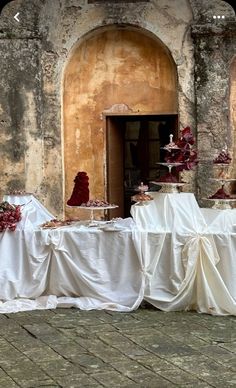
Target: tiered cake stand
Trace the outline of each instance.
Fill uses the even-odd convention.
[[[206,200],[214,202],[214,203],[212,207],[214,209],[232,209],[232,203],[236,202],[236,197],[229,196],[229,198],[206,198]],[[228,164],[223,164],[215,163],[214,166],[222,168],[218,178],[210,178],[211,181],[219,182],[220,185],[221,183],[221,189],[225,191],[224,188],[225,188],[225,184],[236,181],[236,179],[232,178],[225,178],[226,174],[225,173],[225,169],[230,165]]]
[[[137,199],[136,195],[135,195],[131,197],[132,202],[133,201],[136,202],[136,205],[141,206],[148,205],[153,198],[151,198],[148,200],[143,200]],[[139,187],[138,185],[138,188],[134,190],[138,192],[136,193],[141,195],[141,196],[145,194],[145,192],[147,192],[149,188],[148,185],[144,185],[142,181]]]
[[[158,191],[161,193],[178,193],[181,191],[178,189],[186,183],[182,182],[166,182],[159,180],[161,181],[152,181],[151,183],[155,185],[161,186],[161,189]],[[181,163],[167,163],[169,162],[163,163],[159,162],[156,164],[164,165],[162,166],[168,167],[168,171],[171,176],[172,174],[172,169],[181,165],[183,164]]]

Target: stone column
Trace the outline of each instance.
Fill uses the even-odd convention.
[[[195,83],[196,105],[197,143],[200,162],[198,167],[197,182],[199,203],[205,207],[209,207],[209,202],[201,200],[212,194],[218,189],[217,184],[213,183],[208,179],[214,175],[212,160],[226,144],[231,152],[233,145],[234,131],[230,117],[230,106],[229,102],[230,84],[230,67],[233,57],[236,53],[235,39],[236,37],[236,22],[232,21],[230,22],[222,22],[218,25],[213,23],[199,24],[192,25],[192,36],[194,41],[195,53]]]

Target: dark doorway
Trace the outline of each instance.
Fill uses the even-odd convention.
[[[177,138],[178,128],[178,114],[160,114],[158,115],[129,115],[125,116],[121,115],[107,116],[106,120],[107,136],[107,197],[109,202],[119,205],[118,209],[111,212],[111,217],[129,217],[131,204],[132,204],[131,197],[136,193],[135,189],[142,182],[149,185],[150,191],[157,191],[159,186],[151,185],[151,181],[159,178],[165,172],[161,166],[156,163],[163,161],[162,147],[169,142],[169,135],[173,133],[175,139]]]

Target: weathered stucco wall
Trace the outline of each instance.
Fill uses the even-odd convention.
[[[38,182],[43,178],[42,149],[41,114],[41,100],[42,96],[41,85],[41,75],[40,56],[41,52],[40,43],[37,39],[8,39],[0,39],[0,48],[1,52],[0,71],[1,99],[0,103],[1,121],[1,130],[0,134],[1,138],[0,149],[1,155],[0,162],[1,170],[5,176],[1,180],[1,190],[6,191],[12,188],[37,191],[38,187]]]
[[[64,144],[65,166],[65,197],[69,198],[73,185],[73,180],[79,169],[87,172],[90,178],[90,192],[91,198],[106,198],[105,178],[106,158],[106,122],[102,112],[111,110],[115,114],[116,106],[120,108],[117,113],[122,114],[120,107],[125,106],[124,115],[129,114],[168,113],[176,113],[178,108],[177,103],[177,86],[176,69],[172,59],[161,43],[137,30],[112,28],[103,30],[98,29],[96,33],[84,40],[73,52],[65,71],[63,115],[64,113]]]
[[[220,0],[214,1],[214,6],[203,0],[181,0],[170,2],[159,0],[153,0],[148,2],[122,3],[107,2],[88,4],[87,0],[16,0],[4,7],[0,20],[0,45],[1,49],[0,72],[1,93],[0,98],[0,141],[2,174],[1,179],[1,195],[10,189],[24,189],[35,193],[51,212],[60,217],[63,213],[65,203],[64,186],[64,175],[63,112],[62,107],[64,71],[75,47],[82,42],[85,36],[96,29],[113,25],[131,26],[152,34],[162,41],[169,51],[176,65],[178,80],[178,94],[180,126],[191,125],[194,131],[199,130],[198,144],[201,157],[205,158],[205,144],[212,146],[208,139],[214,139],[214,150],[221,146],[219,138],[231,134],[230,147],[232,147],[233,120],[229,123],[227,109],[229,98],[229,64],[233,57],[235,48],[233,31],[235,27],[235,18],[230,6]],[[215,27],[208,28],[212,23],[213,12],[223,12],[230,18],[222,22],[222,30],[230,30],[229,35],[215,33]],[[202,188],[208,180],[208,169],[199,166],[199,194],[203,195]],[[196,47],[196,77],[194,86],[194,43]],[[20,10],[21,22],[17,23],[13,17]],[[206,27],[208,33],[204,35],[201,30]],[[219,105],[222,109],[222,115],[218,114]],[[193,40],[190,30],[193,25]],[[205,80],[202,74],[207,74]]]

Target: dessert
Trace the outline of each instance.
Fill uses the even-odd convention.
[[[220,188],[216,193],[209,197],[211,199],[229,199],[232,197],[224,191],[224,188]]]
[[[143,193],[139,193],[131,197],[131,200],[137,202],[149,201],[153,200],[153,197],[148,194]]]
[[[138,189],[140,192],[144,192],[148,190],[148,185],[144,185],[142,181],[139,187],[138,185]]]
[[[164,175],[160,177],[160,184],[161,182],[170,183],[178,183],[178,181],[177,177],[172,174],[169,172]]]
[[[89,201],[89,178],[86,172],[78,172],[74,180],[74,187],[70,198],[67,202],[67,205],[72,206],[79,206],[83,203]]]
[[[230,164],[230,163],[232,159],[228,151],[227,152],[227,148],[223,148],[221,152],[219,154],[213,161],[214,164]]]
[[[175,163],[184,163],[185,159],[184,157],[184,153],[180,152],[176,153],[171,152],[167,154],[164,159],[165,159],[165,162],[168,163],[174,164]]]
[[[96,199],[93,199],[89,200],[85,202],[81,203],[81,206],[86,207],[109,207],[113,206],[115,207],[116,205],[108,203],[107,201],[103,200]]]
[[[69,219],[63,220],[53,219],[51,220],[46,222],[40,225],[43,229],[50,228],[54,228],[58,227],[71,225],[71,224],[77,220],[73,219]],[[79,221],[78,219],[77,221]]]
[[[8,195],[12,195],[17,196],[21,195],[26,196],[24,195],[29,195],[32,193],[29,193],[23,190],[11,190],[6,194]]]

